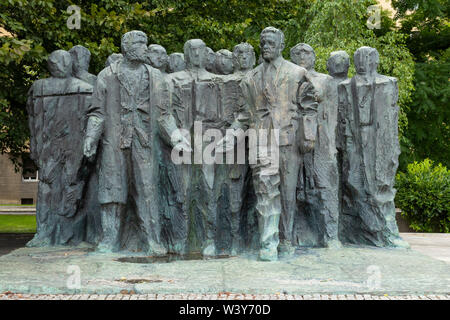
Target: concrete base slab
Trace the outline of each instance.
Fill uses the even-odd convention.
[[[412,249],[434,258],[450,263],[450,233],[401,233],[401,237],[410,244],[411,248]]]
[[[226,292],[252,294],[338,294],[405,295],[450,294],[450,265],[410,249],[386,249],[367,247],[345,247],[341,249],[298,249],[294,257],[274,262],[261,262],[256,260],[256,255],[249,255],[224,259],[175,261],[167,263],[142,263],[118,262],[118,258],[145,257],[138,253],[104,254],[93,252],[89,245],[81,245],[77,247],[31,248],[22,248],[0,258],[0,292],[43,294],[106,294],[129,293],[143,294],[212,293]]]

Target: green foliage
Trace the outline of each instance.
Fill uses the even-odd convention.
[[[406,163],[427,158],[443,163],[446,167],[450,167],[450,110],[448,106],[449,89],[448,78],[450,71],[450,31],[449,16],[450,6],[448,0],[393,0],[393,4],[397,12],[397,17],[401,25],[400,32],[407,35],[406,43],[416,62],[414,80],[415,89],[408,109],[406,109],[408,121],[408,129],[403,136],[402,153],[400,160],[400,169],[404,168]]]
[[[407,45],[418,62],[425,62],[431,58],[434,59],[438,58],[448,49],[450,42],[450,28],[449,19],[450,5],[448,0],[393,0],[392,2],[397,11],[397,16],[401,24],[401,32],[408,35]]]
[[[421,160],[427,157],[450,168],[450,110],[449,106],[450,88],[448,81],[450,70],[450,62],[430,61],[426,63],[417,63],[414,83],[416,88],[413,97],[410,109],[408,113],[409,129],[405,134],[410,143],[409,147],[404,149],[403,161]]]
[[[416,231],[425,232],[450,232],[450,170],[440,164],[433,166],[433,162],[426,158],[422,163],[415,162],[408,165],[405,173],[400,172],[396,178],[396,184],[397,192],[395,200],[396,206],[402,209],[402,216],[406,218],[412,228]]]

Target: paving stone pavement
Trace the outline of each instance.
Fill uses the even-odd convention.
[[[381,296],[377,295],[325,295],[321,294],[313,295],[296,295],[284,294],[262,295],[231,293],[205,294],[120,294],[98,295],[94,294],[90,295],[65,295],[61,294],[53,295],[27,294],[5,293],[0,294],[0,300],[419,300],[450,300],[450,295],[415,295],[393,296],[385,295]]]

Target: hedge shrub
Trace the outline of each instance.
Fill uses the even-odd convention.
[[[397,192],[395,200],[396,204],[402,211],[402,216],[409,222],[412,229],[419,232],[450,232],[450,170],[441,164],[434,165],[430,159],[426,159],[421,163],[416,162],[412,163],[407,166],[407,171],[398,173],[396,177],[396,184]]]

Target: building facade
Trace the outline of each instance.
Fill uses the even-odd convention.
[[[38,172],[33,168],[32,164],[25,162],[24,167],[29,170],[16,172],[13,164],[7,154],[0,154],[0,204],[14,204],[18,205],[25,204],[36,204],[38,183]]]

